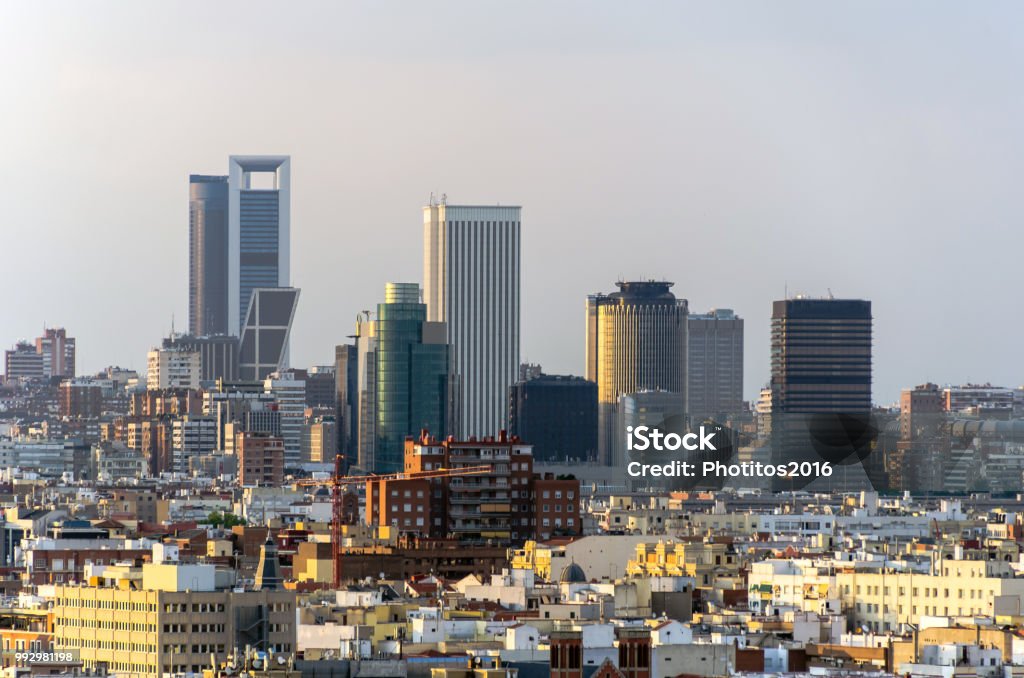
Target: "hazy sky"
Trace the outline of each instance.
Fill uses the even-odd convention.
[[[585,295],[612,289],[617,278],[667,277],[695,311],[731,306],[746,319],[746,394],[753,395],[768,378],[770,302],[788,292],[872,299],[875,318],[875,400],[893,403],[901,387],[926,381],[1024,383],[1020,314],[1024,156],[1024,5],[1017,3],[861,2],[707,3],[553,2],[182,3],[4,3],[0,8],[0,251],[0,348],[37,335],[44,323],[66,326],[79,342],[79,371],[95,371],[111,363],[143,369],[146,350],[176,325],[187,329],[187,194],[189,173],[226,173],[229,154],[283,153],[292,155],[292,283],[303,289],[292,343],[295,366],[329,363],[360,309],[375,307],[386,281],[421,281],[422,207],[431,191],[446,192],[450,201],[523,205],[523,356],[553,372],[583,372]]]

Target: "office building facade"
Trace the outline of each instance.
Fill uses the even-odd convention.
[[[402,470],[405,438],[426,429],[445,437],[448,431],[449,357],[445,323],[427,322],[427,306],[420,301],[418,284],[413,283],[387,283],[385,301],[377,307],[376,332],[376,443],[374,473],[396,472]]]
[[[200,357],[200,381],[207,382],[212,382],[220,379],[226,381],[236,381],[239,377],[238,355],[239,347],[239,342],[236,337],[228,335],[200,336],[175,334],[163,340],[163,349],[179,349],[198,353]]]
[[[232,156],[229,160],[229,211],[229,242],[228,275],[229,327],[233,331],[239,331],[253,291],[259,288],[288,287],[290,278],[290,156]],[[267,184],[259,184],[260,179],[268,180]]]
[[[286,156],[230,156],[228,175],[191,175],[189,185],[189,333],[196,336],[228,335],[239,336],[254,289],[288,287],[290,275],[290,158]]]
[[[463,438],[494,435],[507,427],[507,407],[508,389],[516,381],[520,347],[520,288],[521,208],[513,206],[453,206],[443,200],[424,207],[424,295],[428,321],[446,323],[448,344],[452,347],[452,371],[457,389],[456,434]]]
[[[229,244],[228,221],[228,176],[190,175],[189,180],[189,333],[196,336],[227,334],[234,334],[234,329],[228,326],[228,258]]]
[[[616,458],[614,442],[618,400],[622,395],[648,391],[665,391],[678,394],[685,414],[687,382],[687,332],[688,302],[684,299],[677,299],[671,291],[673,283],[653,281],[618,282],[619,292],[591,295],[587,301],[586,326],[586,378],[598,385],[598,458],[602,463],[620,466],[624,459]]]
[[[240,379],[246,381],[259,381],[265,379],[269,374],[287,368],[290,333],[300,292],[297,288],[280,287],[276,288],[257,288],[252,290],[243,328],[239,339],[238,374]]]
[[[738,415],[743,410],[743,353],[744,347],[743,320],[730,309],[713,309],[705,314],[689,314],[688,319],[688,360],[687,375],[688,383],[687,396],[688,414],[692,422],[698,423],[710,417],[722,424],[730,415]]]
[[[577,376],[540,374],[518,382],[510,388],[509,407],[509,433],[533,445],[533,459],[543,462],[596,460],[598,445],[597,436],[598,414],[597,384]]]
[[[73,378],[76,374],[76,342],[74,338],[68,337],[65,328],[46,328],[42,337],[36,338],[36,351],[42,356],[42,360],[44,376],[48,378],[57,377]]]
[[[335,347],[336,420],[337,426],[338,449],[345,459],[346,467],[357,464],[356,443],[358,427],[358,354],[355,344],[342,344]]]
[[[284,444],[284,462],[286,468],[294,468],[302,463],[302,442],[305,417],[305,382],[297,378],[293,372],[285,371],[268,375],[264,382],[264,391],[275,397],[280,419],[280,431]]]
[[[27,342],[19,342],[11,349],[5,351],[5,379],[10,382],[21,379],[29,380],[42,379],[45,375],[42,356],[37,351],[34,345]]]
[[[147,364],[147,386],[148,390],[167,389],[198,389],[200,378],[200,352],[175,347],[173,348],[155,348],[148,353]]]
[[[799,297],[774,302],[771,331],[771,386],[773,454],[777,462],[827,460],[850,467],[855,455],[865,455],[872,401],[872,318],[870,301],[847,299],[815,299]],[[837,471],[831,478],[834,487],[841,486],[848,474]]]

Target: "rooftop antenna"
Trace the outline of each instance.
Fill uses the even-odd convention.
[[[788,281],[784,281],[784,299],[788,300],[789,299],[788,294]]]

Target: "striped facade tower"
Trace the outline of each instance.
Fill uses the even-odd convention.
[[[520,345],[520,206],[456,206],[432,200],[424,209],[424,300],[427,306],[427,321],[446,323],[451,355],[452,387],[449,430],[462,440],[492,436],[507,428],[509,388],[517,381]]]

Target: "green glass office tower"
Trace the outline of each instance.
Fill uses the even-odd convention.
[[[448,434],[449,356],[445,323],[427,322],[427,306],[420,301],[419,286],[414,283],[387,283],[385,301],[377,307],[376,332],[376,446],[373,471],[379,473],[402,471],[405,437],[426,429],[440,438]]]

